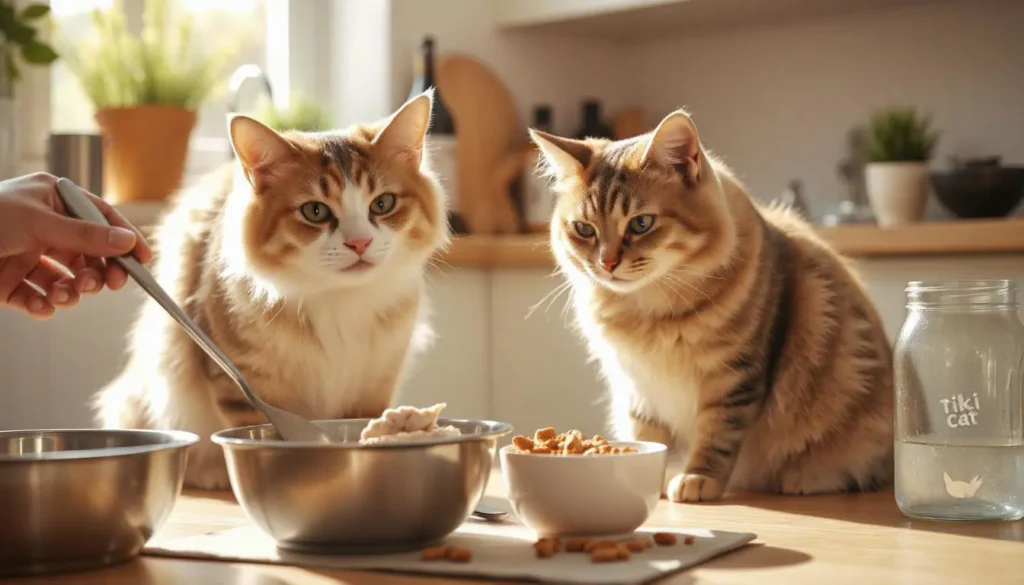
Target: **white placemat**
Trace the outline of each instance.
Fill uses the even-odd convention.
[[[153,542],[142,553],[157,556],[278,564],[316,568],[380,571],[441,576],[486,578],[554,583],[604,585],[646,583],[692,567],[719,555],[738,549],[756,538],[754,534],[695,529],[691,530],[669,529],[646,525],[637,536],[663,531],[678,534],[678,543],[672,546],[654,546],[632,556],[631,560],[611,563],[592,563],[588,554],[561,552],[550,558],[540,559],[535,556],[533,534],[517,523],[489,524],[468,521],[448,538],[444,544],[469,548],[473,554],[472,560],[464,564],[446,561],[423,561],[419,552],[366,556],[334,556],[296,553],[278,549],[272,539],[254,526],[246,526],[197,536]],[[684,545],[683,538],[688,535],[695,537],[692,545]]]

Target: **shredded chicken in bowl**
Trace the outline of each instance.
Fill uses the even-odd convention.
[[[442,410],[446,407],[446,403],[440,403],[422,409],[411,406],[402,406],[385,410],[381,416],[370,421],[361,433],[360,444],[373,444],[387,442],[423,442],[461,435],[461,431],[453,426],[438,426],[437,421]]]

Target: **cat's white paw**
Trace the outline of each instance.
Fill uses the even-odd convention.
[[[718,480],[699,474],[681,473],[671,477],[666,486],[665,495],[672,502],[696,502],[717,500],[721,498],[724,492],[724,484]]]

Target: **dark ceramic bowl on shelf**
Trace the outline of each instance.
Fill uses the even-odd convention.
[[[939,201],[956,216],[966,219],[997,218],[1006,216],[1012,212],[1024,197],[1024,167],[1009,167],[1001,166],[998,158],[993,158],[957,163],[951,170],[931,172],[932,185]]]

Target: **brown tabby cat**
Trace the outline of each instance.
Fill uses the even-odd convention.
[[[558,262],[572,286],[577,324],[610,387],[614,431],[622,438],[657,441],[670,446],[670,465],[664,493],[670,500],[690,502],[719,499],[725,490],[767,490],[798,494],[874,489],[889,481],[892,472],[893,396],[890,349],[879,317],[854,270],[794,213],[754,203],[726,166],[704,150],[688,113],[676,110],[649,134],[625,141],[572,140],[532,131],[560,195],[551,225],[551,244]]]
[[[247,117],[233,117],[229,130],[238,161],[206,184],[183,193],[157,232],[156,277],[191,317],[228,353],[258,395],[274,405],[314,419],[378,416],[389,405],[407,363],[429,330],[422,320],[424,268],[428,260],[448,239],[444,194],[428,168],[423,146],[432,108],[431,92],[413,99],[385,121],[335,132],[280,134]],[[154,301],[147,301],[132,334],[129,363],[122,374],[96,397],[100,420],[105,427],[175,428],[195,432],[204,439],[191,454],[185,479],[188,485],[206,488],[229,487],[221,450],[206,439],[219,430],[265,422],[223,372]]]

